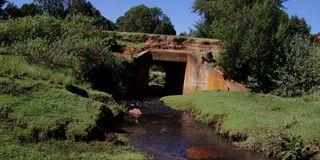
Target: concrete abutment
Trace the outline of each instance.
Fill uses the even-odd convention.
[[[201,91],[219,90],[230,91],[245,91],[246,89],[243,85],[233,81],[225,79],[222,72],[212,66],[212,64],[204,63],[198,58],[190,53],[186,53],[174,51],[162,50],[155,50],[153,51],[146,51],[142,52],[136,56],[135,61],[137,65],[136,86],[137,92],[142,93],[148,89],[149,76],[149,72],[150,68],[154,62],[159,63],[165,66],[166,76],[165,90],[167,95],[186,94]]]

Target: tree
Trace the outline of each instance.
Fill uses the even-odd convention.
[[[168,17],[164,15],[161,22],[159,22],[161,23],[157,25],[154,31],[154,33],[159,34],[165,34],[172,35],[176,35],[176,32],[169,18],[170,17]]]
[[[299,18],[299,17],[295,15],[296,16],[292,16],[289,20],[288,25],[288,31],[289,33],[287,34],[293,35],[298,34],[305,35],[309,35],[311,31],[311,29],[306,22],[304,18]]]
[[[164,14],[163,13],[160,8],[155,7],[153,8],[148,8],[148,7],[144,5],[140,5],[130,9],[126,12],[124,16],[119,17],[117,20],[116,25],[117,30],[121,31],[132,32],[154,33],[163,34],[171,34],[171,35],[176,33],[172,24],[169,18]]]
[[[260,1],[254,0],[250,1],[234,0],[229,1],[219,0],[196,0],[194,6],[194,11],[200,14],[204,17],[203,24],[204,27],[199,26],[205,30],[206,30],[205,34],[209,34],[208,37],[221,39],[223,43],[224,52],[222,53],[220,62],[225,72],[229,77],[237,80],[246,82],[249,76],[255,78],[259,82],[268,83],[269,69],[268,65],[272,65],[272,55],[274,55],[277,45],[275,38],[281,12],[281,4],[280,0],[266,0]],[[262,71],[263,75],[259,75]]]
[[[20,17],[21,15],[20,9],[14,4],[10,2],[9,2],[5,9],[3,11],[2,18],[5,19]]]
[[[35,4],[39,6],[43,11],[44,13],[57,17],[65,18],[68,14],[73,15],[81,13],[82,14],[96,19],[96,25],[104,29],[110,30],[114,30],[115,26],[113,22],[101,15],[100,11],[95,8],[89,1],[85,0],[34,0]]]
[[[66,12],[69,14],[76,14],[80,13],[87,16],[92,17],[96,19],[96,25],[108,30],[114,30],[115,26],[114,23],[103,16],[102,15],[99,10],[96,9],[89,1],[83,0],[73,0],[69,1],[69,7],[68,7]]]
[[[315,48],[311,47],[310,48],[311,42],[305,35],[297,34],[293,36],[286,39],[285,44],[284,52],[282,53],[286,56],[281,57],[277,57],[277,62],[283,64],[276,70],[279,76],[276,82],[277,87],[274,91],[277,95],[286,96],[298,96],[311,89],[315,86],[319,85],[320,81],[320,55]]]
[[[2,19],[3,13],[3,8],[1,8],[5,5],[6,1],[7,0],[0,0],[0,19]]]
[[[210,0],[195,0],[192,8],[194,13],[196,13],[202,16],[202,20],[196,22],[195,26],[195,30],[192,31],[191,35],[196,37],[209,38],[211,37],[210,32],[211,27],[210,27],[213,17],[211,17],[210,13],[210,9],[209,4],[210,6],[211,2]]]
[[[52,16],[59,17],[63,17],[63,19],[66,15],[65,9],[66,9],[68,5],[68,1],[66,0],[34,0],[34,3],[40,7],[43,11],[43,12],[48,14]]]
[[[286,41],[297,34],[308,35],[310,30],[304,19],[301,19],[296,16],[289,18],[288,14],[283,11],[283,5],[284,0],[232,0],[227,1],[223,0],[195,0],[193,7],[193,11],[199,14],[203,17],[202,21],[196,25],[196,33],[201,36],[221,39],[223,50],[221,54],[219,63],[222,67],[227,77],[229,77],[239,81],[246,82],[253,91],[262,92],[271,92],[279,87],[279,82],[284,80],[278,72],[279,69],[284,67],[278,59],[287,59],[289,54],[285,54],[286,50]]]
[[[37,5],[33,3],[29,3],[31,4],[23,4],[21,8],[20,7],[21,16],[34,16],[39,14],[43,14],[43,12],[41,8]]]

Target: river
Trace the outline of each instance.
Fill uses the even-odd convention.
[[[188,114],[166,107],[156,99],[148,99],[141,101],[126,101],[125,104],[130,108],[139,108],[144,114],[138,118],[138,124],[132,123],[131,124],[125,123],[122,128],[129,136],[133,144],[136,149],[146,153],[149,156],[157,160],[173,160],[206,159],[219,160],[223,159],[230,160],[266,160],[267,158],[261,154],[240,150],[230,145],[227,140],[218,135],[215,130],[206,125],[196,123],[193,117]]]

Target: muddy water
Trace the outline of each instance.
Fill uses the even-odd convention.
[[[260,160],[268,159],[260,154],[238,150],[229,146],[225,140],[215,133],[213,129],[207,126],[196,123],[193,118],[186,114],[173,110],[167,108],[155,100],[148,100],[150,101],[138,102],[133,103],[140,106],[141,111],[147,113],[138,118],[138,124],[124,125],[123,130],[129,134],[135,148],[146,153],[151,157],[157,160],[202,159],[210,159],[247,160]]]

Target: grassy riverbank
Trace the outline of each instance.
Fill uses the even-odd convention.
[[[116,119],[118,115],[123,109],[115,103],[112,97],[108,94],[96,91],[90,88],[88,84],[75,79],[71,70],[67,69],[47,69],[33,65],[28,64],[24,58],[19,56],[0,56],[0,159],[145,159],[145,155],[134,150],[130,144],[129,140],[123,135],[117,133],[118,140],[111,142],[106,141],[106,134],[113,131],[116,126]]]
[[[302,149],[308,149],[313,150],[320,146],[320,96],[316,94],[307,96],[300,98],[283,98],[270,95],[246,93],[228,92],[203,92],[179,96],[172,96],[161,98],[166,105],[179,109],[191,111],[195,116],[197,121],[204,123],[213,125],[217,128],[218,132],[234,140],[235,145],[255,151],[261,151],[267,153],[271,156],[285,156],[296,157],[309,155],[313,151],[305,151]]]

